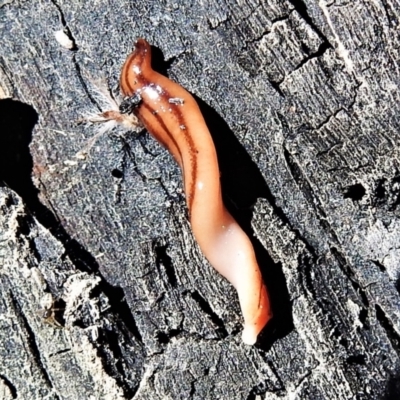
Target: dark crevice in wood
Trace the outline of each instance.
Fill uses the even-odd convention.
[[[257,395],[255,394],[251,391],[247,398],[245,399],[248,400],[257,400]]]
[[[190,398],[192,398],[196,392],[195,384],[197,381],[196,379],[190,382],[191,389],[189,394]]]
[[[369,301],[364,289],[360,285],[358,281],[356,280],[355,275],[351,267],[347,262],[345,257],[341,253],[337,247],[331,247],[330,250],[332,254],[336,259],[339,265],[343,272],[349,279],[356,293],[359,295],[364,307],[368,309],[370,305]]]
[[[168,197],[168,200],[172,203],[185,203],[185,200],[184,191],[179,192],[179,190],[177,191],[173,191],[171,192],[164,183],[162,178],[157,178],[159,179],[155,179],[160,185],[164,192]],[[185,211],[187,214],[187,210],[185,207]],[[189,219],[188,215],[186,219]]]
[[[383,5],[388,23],[388,25],[392,28],[396,29],[399,25],[399,18],[398,9],[397,12],[393,10],[392,5],[386,0],[381,0],[381,4]]]
[[[363,325],[363,328],[367,330],[370,328],[369,323],[367,319],[368,317],[368,309],[364,308],[360,310],[359,317],[360,321]]]
[[[127,168],[128,162],[129,157],[130,147],[124,137],[118,137],[122,142],[122,157],[120,163],[117,168],[115,168],[111,171],[111,175],[115,178],[116,182],[116,187],[114,196],[114,200],[115,204],[119,204],[121,202],[122,194],[122,188],[125,178],[126,174],[125,173]]]
[[[34,167],[31,155],[30,156],[29,145],[32,139],[32,131],[38,120],[39,116],[35,109],[29,105],[21,102],[9,99],[0,100],[0,126],[2,130],[0,136],[0,184],[4,185],[4,183],[21,196],[27,203],[37,197],[38,190],[34,186],[31,177],[31,172]]]
[[[249,40],[244,41],[243,45],[243,49],[246,50],[250,47],[247,45],[254,43],[258,43],[267,35],[271,33],[272,29],[271,30],[269,26],[259,35]],[[272,26],[276,23],[283,22],[281,21],[289,20],[289,17],[291,13],[290,11],[287,15],[280,17],[275,18],[277,19],[271,20]]]
[[[182,333],[182,329],[172,329],[167,332],[158,332],[156,336],[160,344],[164,344],[165,345],[169,343],[171,339],[177,336],[181,333]]]
[[[135,171],[140,178],[146,183],[147,177],[140,171],[139,166],[136,160],[136,156],[135,152],[133,152],[131,147],[129,143],[123,139],[123,144],[122,148],[123,152],[123,160],[121,165],[123,173],[124,177],[125,176],[125,172],[127,165],[127,161],[128,159],[132,162],[134,171]],[[142,146],[142,143],[140,139],[139,142]]]
[[[327,42],[322,42],[319,47],[317,51],[304,58],[291,72],[292,73],[300,69],[307,63],[313,59],[323,56],[326,51],[331,48],[331,45]]]
[[[156,154],[150,150],[149,149],[147,144],[149,139],[150,133],[149,134],[146,130],[146,136],[144,135],[138,137],[138,141],[144,153],[144,154],[152,156],[153,158],[157,157],[157,154]],[[153,138],[149,140],[156,140]]]
[[[366,193],[366,191],[364,187],[361,183],[357,183],[345,188],[343,196],[345,199],[349,198],[354,201],[354,202],[359,201],[363,198]]]
[[[192,291],[194,292],[190,292],[190,295],[194,301],[198,304],[201,310],[208,315],[213,323],[218,327],[217,332],[220,339],[224,338],[228,336],[228,334],[226,330],[222,319],[214,312],[209,304],[198,291]]]
[[[13,307],[16,313],[21,319],[23,328],[25,329],[27,335],[28,343],[30,350],[38,368],[41,372],[44,379],[50,388],[53,388],[53,384],[43,363],[41,358],[41,354],[37,345],[34,331],[32,329],[29,324],[27,319],[20,305],[15,297],[12,292],[9,293]],[[54,391],[53,393],[56,400],[60,399],[58,395]]]
[[[355,354],[357,355],[352,355],[348,357],[347,356],[346,362],[349,364],[361,365],[362,366],[366,365],[366,356],[363,354]]]
[[[309,15],[307,10],[307,6],[304,2],[303,0],[289,0],[289,2],[293,5],[295,9],[299,14],[307,23],[318,35],[318,36],[331,47],[333,46],[331,45],[326,37],[314,23]]]
[[[74,67],[76,71],[77,77],[87,97],[93,105],[94,106],[98,109],[100,115],[102,111],[101,107],[97,101],[92,95],[87,85],[83,76],[81,68],[78,61],[77,62],[76,53],[74,53],[72,57],[72,61],[74,65]]]
[[[373,204],[377,206],[383,207],[391,212],[395,212],[397,208],[400,203],[400,177],[397,170],[396,170],[392,177],[383,177],[377,180],[375,188],[373,192],[372,199]]]
[[[316,125],[314,129],[318,131],[319,130],[320,130],[334,118],[336,117],[339,112],[343,110],[341,107],[340,109],[336,110],[333,114],[329,114],[325,119]],[[329,152],[332,148],[337,146],[338,144],[339,143],[335,143],[333,146],[326,150],[318,152],[317,155],[317,157],[321,155]]]
[[[67,348],[62,350],[61,350],[54,353],[50,353],[49,356],[50,357],[52,357],[57,356],[62,354],[71,352],[71,348]]]
[[[117,316],[116,323],[125,336],[129,338],[132,334],[136,338],[139,344],[143,345],[143,340],[141,336],[140,332],[137,326],[135,319],[132,314],[131,310],[125,298],[125,294],[122,288],[117,287],[113,286],[103,279],[102,279],[98,286],[99,290],[106,295],[110,303],[112,312],[114,314]]]
[[[400,397],[400,369],[398,369],[395,374],[392,374],[389,378],[387,382],[385,393],[385,394],[382,399],[383,400],[398,400]]]
[[[18,398],[18,394],[17,389],[8,378],[1,374],[0,373],[0,378],[3,382],[8,388],[13,399],[17,399]]]
[[[390,209],[390,211],[395,211],[400,203],[400,176],[397,176],[393,178],[391,182],[391,196],[393,199]]]
[[[114,178],[118,179],[122,179],[124,176],[124,172],[117,168],[115,168],[111,171],[111,174]]]
[[[396,331],[392,322],[387,316],[379,304],[375,304],[376,315],[377,319],[382,327],[385,331],[388,338],[394,350],[397,354],[400,360],[400,334]]]
[[[385,185],[386,179],[384,178],[377,180],[377,184],[374,192],[375,202],[373,203],[378,204],[383,203],[386,196],[386,192]]]
[[[283,397],[286,393],[286,389],[284,384],[274,364],[265,353],[262,355],[264,359],[272,373],[277,382],[276,382],[274,386],[271,385],[271,381],[268,379],[262,381],[252,388],[251,393],[256,395],[261,396],[269,392],[273,392],[279,397]]]
[[[306,253],[299,254],[298,259],[298,267],[300,274],[300,281],[304,293],[309,293],[315,299],[319,299],[315,289],[313,280],[312,275],[313,261],[310,256],[310,255]],[[322,308],[320,304],[318,302],[318,307]]]
[[[177,280],[175,270],[171,258],[167,253],[168,245],[162,245],[155,241],[153,243],[153,248],[156,255],[156,264],[158,268],[163,267],[165,272],[172,287],[177,287]]]
[[[288,14],[271,20],[272,25],[276,23],[278,23],[289,19],[289,17],[292,12],[292,9]],[[267,32],[266,30],[262,36],[264,36]]]
[[[279,95],[280,97],[285,98],[285,94],[283,92],[280,87],[280,85],[282,82],[283,81],[276,82],[270,79],[268,81],[275,90]]]
[[[139,385],[138,381],[136,385],[132,385],[132,381],[129,380],[130,372],[126,365],[128,361],[126,355],[121,350],[121,339],[123,340],[114,330],[102,329],[102,334],[104,338],[104,345],[96,346],[99,357],[102,359],[102,365],[107,375],[113,377],[118,387],[122,389],[126,398],[132,398],[135,394]],[[143,355],[135,354],[138,358],[143,360]],[[131,385],[128,384],[129,381]]]
[[[371,260],[371,262],[377,266],[381,272],[387,272],[386,268],[385,267],[382,263],[377,260]]]
[[[26,238],[31,252],[31,258],[34,264],[39,264],[42,258],[40,253],[36,247],[34,240],[30,239],[30,233],[31,229],[35,224],[30,215],[17,215],[18,228],[16,232],[16,236]]]

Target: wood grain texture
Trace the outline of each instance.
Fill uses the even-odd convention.
[[[31,399],[204,399],[391,399],[400,396],[400,283],[399,48],[400,4],[394,0],[317,1],[313,0],[225,1],[97,2],[33,1],[0,2],[0,94],[0,120],[0,286],[0,397]],[[256,348],[245,347],[240,341],[241,319],[234,289],[209,266],[194,242],[188,221],[179,169],[165,150],[144,132],[137,137],[117,131],[99,138],[86,161],[74,158],[95,133],[95,128],[78,121],[108,108],[98,88],[105,88],[117,96],[120,68],[137,37],[144,37],[156,47],[155,67],[196,95],[217,147],[224,197],[231,211],[251,237],[271,295],[275,318]],[[64,328],[56,327],[37,313],[53,298]],[[63,47],[53,34],[62,28],[74,43],[73,51]]]

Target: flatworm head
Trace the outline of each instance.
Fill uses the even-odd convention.
[[[128,57],[123,66],[120,79],[120,84],[121,90],[125,96],[132,96],[135,92],[148,84],[143,75],[143,71],[147,71],[151,66],[151,48],[148,42],[143,39],[138,39],[135,45],[135,50]]]

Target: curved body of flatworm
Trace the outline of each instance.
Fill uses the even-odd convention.
[[[206,258],[215,269],[233,284],[238,293],[240,305],[244,319],[243,341],[247,344],[254,344],[260,332],[272,316],[267,290],[260,271],[251,242],[245,233],[224,206],[221,195],[220,175],[215,147],[201,112],[194,98],[181,86],[153,70],[151,66],[151,47],[144,39],[139,39],[135,45],[135,49],[128,57],[122,69],[120,80],[120,86],[125,99],[120,108],[121,116],[134,114],[155,139],[168,149],[179,165],[182,171],[187,204],[189,209],[190,221],[194,236]]]

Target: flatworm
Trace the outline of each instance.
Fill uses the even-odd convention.
[[[168,149],[182,170],[187,204],[193,233],[203,253],[213,267],[229,281],[237,290],[241,309],[244,319],[243,341],[247,344],[254,344],[259,333],[272,317],[268,293],[259,268],[251,242],[245,233],[224,206],[221,194],[220,175],[215,147],[199,107],[191,94],[178,84],[153,70],[151,66],[151,48],[147,41],[140,39],[136,42],[134,51],[129,55],[123,66],[120,79],[120,86],[125,99],[120,108],[121,116],[134,114],[155,139]]]

